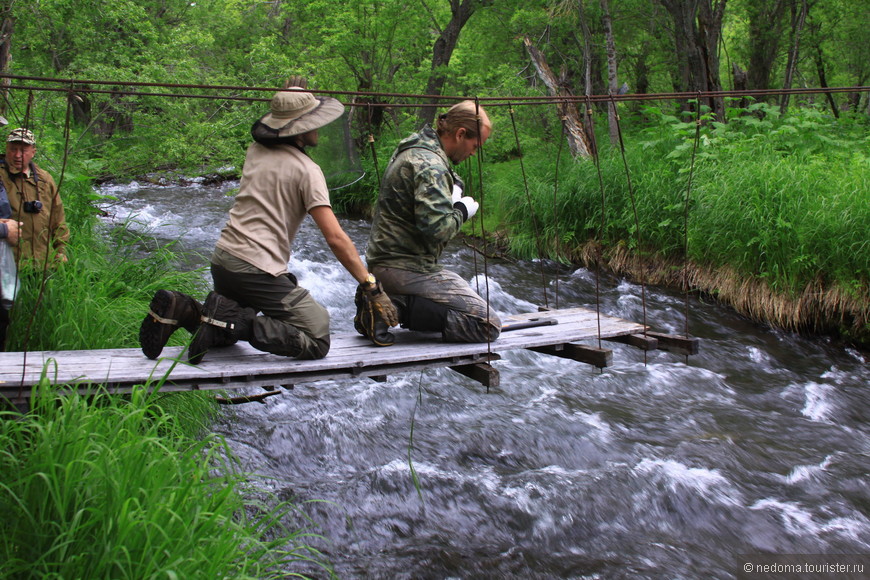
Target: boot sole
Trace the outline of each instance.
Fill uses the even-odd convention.
[[[153,360],[158,358],[170,337],[180,326],[159,323],[150,313],[145,316],[140,326],[139,335],[139,342],[142,350],[146,357]],[[174,310],[175,302],[175,297],[171,292],[164,290],[158,290],[152,299],[149,306],[151,312],[162,318],[167,318],[169,313]]]

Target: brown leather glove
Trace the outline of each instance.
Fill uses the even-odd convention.
[[[386,292],[384,292],[379,281],[375,281],[375,283],[362,282],[361,286],[369,302],[374,310],[381,318],[385,322],[390,326],[397,326],[399,323],[398,311]]]

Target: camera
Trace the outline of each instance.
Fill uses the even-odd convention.
[[[25,201],[23,204],[23,211],[27,213],[34,213],[32,214],[40,213],[43,207],[42,201],[37,200],[31,201]]]

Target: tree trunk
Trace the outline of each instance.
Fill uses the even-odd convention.
[[[446,78],[444,71],[448,65],[453,52],[458,42],[461,30],[473,14],[481,0],[450,0],[451,10],[451,18],[446,27],[442,30],[434,44],[431,71],[424,95],[432,95],[419,110],[418,117],[420,124],[431,124],[435,116],[435,106],[440,100],[436,97],[441,94]]]
[[[821,46],[817,45],[815,59],[819,79],[820,87],[827,89],[828,87]],[[825,94],[833,114],[835,118],[839,118],[839,111],[831,92],[826,92]]]
[[[600,0],[600,4],[602,11],[602,19],[606,42],[606,47],[608,70],[608,88],[610,95],[618,94],[617,57],[615,43],[613,34],[611,17],[607,0]],[[608,108],[608,119],[609,135],[611,144],[615,146],[619,144],[619,131],[616,106],[616,102],[610,101]]]
[[[727,0],[658,0],[673,19],[677,62],[675,89],[679,92],[714,92],[722,90],[719,72],[718,44],[721,37],[722,21]],[[707,103],[720,119],[724,121],[724,100],[720,97],[710,97]],[[692,109],[687,103],[681,106],[685,110]]]
[[[584,95],[591,96],[594,92],[592,74],[592,63],[593,59],[592,40],[592,33],[588,25],[583,4],[583,0],[577,0],[578,20],[580,29],[583,39],[584,84]]]
[[[778,54],[779,44],[782,33],[782,25],[786,4],[784,0],[756,0],[749,5],[749,58],[747,76],[747,89],[764,90],[770,88],[770,79],[772,70]]]
[[[703,65],[703,71],[706,76],[703,83],[705,90],[714,92],[722,90],[720,72],[719,44],[721,39],[723,18],[727,0],[720,0],[716,1],[706,0],[699,3],[698,18],[698,47],[701,54],[700,59]],[[722,122],[726,120],[725,114],[724,99],[720,96],[715,96],[707,99],[708,103],[718,120]]]
[[[0,26],[0,72],[7,73],[11,57],[11,46],[12,36],[14,29],[14,20],[11,15],[11,2],[3,2]],[[10,84],[10,79],[4,77],[0,82],[0,115],[5,116],[6,112],[6,104],[8,100],[8,88]]]
[[[698,91],[698,87],[694,85],[697,76],[694,72],[698,67],[693,64],[693,60],[697,54],[695,16],[698,0],[659,0],[662,5],[670,15],[674,25],[674,45],[676,54],[677,64],[673,77],[673,87],[676,92]]]
[[[566,100],[558,104],[558,108],[565,134],[573,157],[591,157],[592,148],[576,107],[572,102]],[[550,95],[556,97],[566,97],[571,96],[570,89],[560,84],[547,63],[545,57],[532,43],[530,38],[524,36],[524,42],[526,49],[539,76],[547,87]]]
[[[592,44],[593,38],[593,34],[589,26],[583,2],[583,0],[577,0],[577,9],[579,26],[583,41],[584,84],[583,89],[583,95],[590,96],[595,94],[595,80],[592,73],[597,69],[594,65],[595,58]],[[582,116],[582,128],[584,136],[592,135],[593,128],[591,116],[591,111],[587,110],[586,114]],[[588,139],[589,149],[590,156],[595,154],[596,145],[593,139]],[[561,86],[563,83],[556,83]],[[570,133],[566,128],[566,132]]]
[[[745,91],[748,87],[748,73],[742,69],[736,63],[732,63],[732,71],[733,87],[735,91]],[[748,104],[748,99],[744,96],[740,100],[740,108],[746,108]]]
[[[799,53],[801,35],[806,19],[809,8],[807,0],[802,0],[796,10],[793,10],[792,19],[792,42],[789,50],[784,83],[783,88],[787,90],[791,88],[795,71],[796,70]],[[787,111],[790,95],[786,93],[782,95],[780,106],[780,111],[782,115]]]

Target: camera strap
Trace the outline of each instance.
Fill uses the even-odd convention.
[[[35,189],[35,200],[40,202],[39,191],[39,177],[37,169],[33,161],[29,162],[30,173],[34,181]],[[15,180],[13,174],[9,172],[9,168],[5,158],[0,158],[0,165],[2,165],[13,184]],[[1,179],[0,182],[0,189],[2,189],[4,194],[6,193],[5,187]],[[8,197],[4,196],[8,204]],[[22,174],[14,174],[18,176]]]

